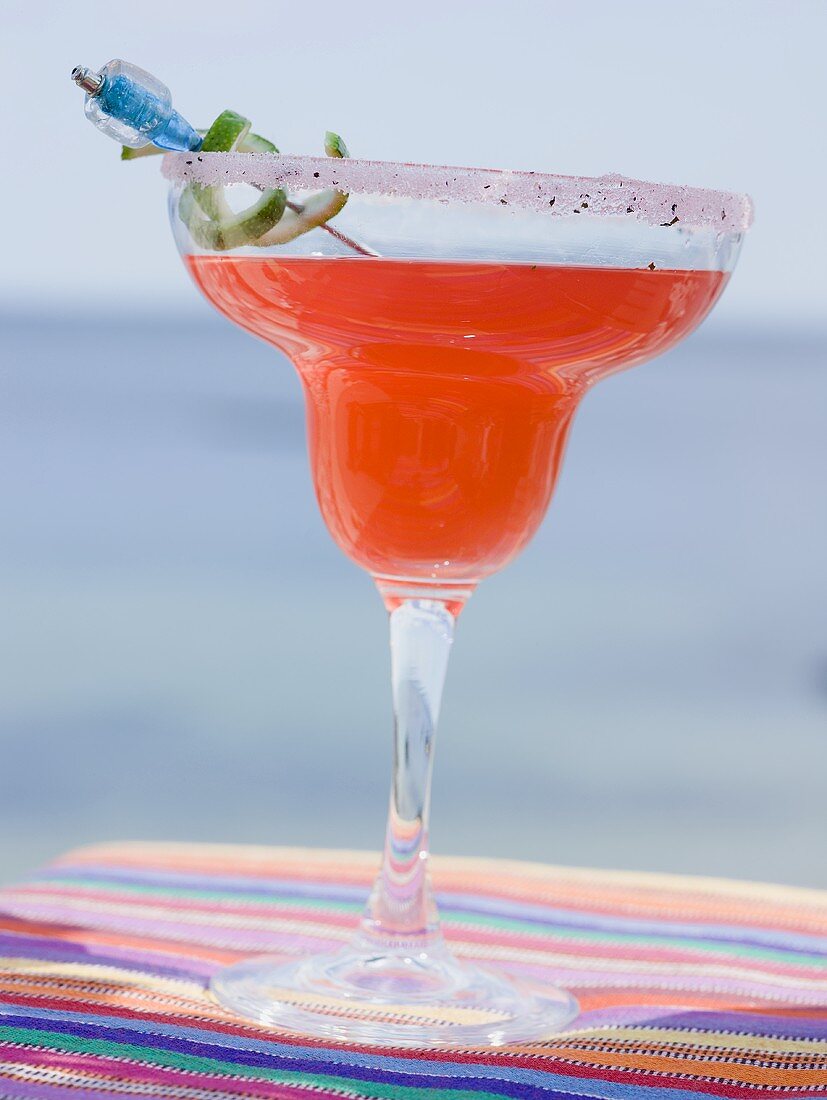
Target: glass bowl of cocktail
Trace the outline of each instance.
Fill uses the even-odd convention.
[[[327,527],[342,550],[373,577],[390,615],[394,723],[391,797],[384,856],[363,916],[344,947],[311,957],[250,959],[218,972],[211,986],[220,1003],[241,1015],[305,1034],[403,1046],[458,1044],[476,1047],[542,1038],[567,1024],[578,1010],[569,993],[454,956],[442,938],[427,869],[429,796],[436,725],[454,624],[478,583],[519,554],[543,519],[556,481],[574,412],[594,382],[671,348],[705,317],[727,283],[752,215],[746,196],[607,176],[598,179],[253,153],[178,153],[165,158],[173,230],[185,264],[198,287],[222,314],[288,355],[299,373],[306,400],[309,456],[317,498]]]

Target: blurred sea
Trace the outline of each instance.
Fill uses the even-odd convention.
[[[207,312],[178,322],[0,317],[0,880],[87,840],[134,837],[376,847],[382,840],[390,748],[385,615],[371,584],[332,544],[317,514],[306,465],[300,390],[286,359]],[[511,567],[482,586],[462,616],[448,681],[437,760],[432,839],[436,851],[518,857],[573,864],[706,873],[827,887],[827,602],[825,578],[827,555],[827,340],[794,332],[731,333],[712,328],[655,362],[605,382],[589,395],[579,415],[556,499],[537,539]]]

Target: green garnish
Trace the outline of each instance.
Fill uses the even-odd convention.
[[[278,148],[271,142],[257,134],[249,133],[242,141],[239,146],[239,151],[244,152],[270,153],[273,154],[279,152]]]
[[[287,196],[281,189],[267,189],[253,205],[241,212],[235,212],[230,205],[221,186],[207,186],[194,183],[185,188],[179,204],[179,214],[197,243],[209,250],[229,250],[255,241],[273,227],[282,218]],[[248,119],[234,111],[226,110],[220,114],[205,134],[201,148],[203,152],[238,152],[250,135],[251,124]],[[260,149],[265,143],[264,139],[258,139],[253,142]]]
[[[188,187],[208,221],[206,225],[198,224],[187,203],[183,204],[181,216],[203,247],[219,250],[231,249],[254,241],[265,233],[280,220],[285,208],[286,194],[280,189],[266,190],[255,204],[241,213],[235,213],[227,200],[223,186],[205,186],[193,183]],[[201,152],[238,152],[250,135],[251,123],[247,118],[233,111],[224,110],[213,123],[205,135]],[[278,151],[270,143],[258,137],[253,144],[264,152]]]
[[[347,201],[348,195],[338,191],[326,191],[311,196],[302,204],[290,203],[279,221],[258,239],[250,241],[251,245],[264,247],[286,243],[314,228],[324,225],[342,209]]]
[[[179,215],[196,243],[207,250],[227,250],[245,246],[263,247],[285,243],[327,222],[342,210],[349,196],[335,189],[312,195],[301,203],[289,201],[282,189],[266,189],[253,205],[240,212],[235,212],[227,200],[224,186],[192,183],[186,186],[179,201]],[[273,142],[251,132],[251,121],[229,109],[218,117],[204,134],[202,152],[279,153]],[[327,132],[323,141],[326,156],[342,158],[350,156],[344,141],[337,133]],[[151,145],[136,149],[122,147],[121,159],[126,160],[163,153],[163,149]]]
[[[302,203],[289,202],[280,221],[259,239],[251,243],[257,246],[266,246],[286,243],[312,229],[325,224],[342,210],[348,199],[348,195],[338,190],[327,190],[311,196]],[[324,147],[327,156],[342,158],[349,156],[345,143],[339,135],[328,131],[325,135]]]
[[[237,214],[232,213],[228,206],[218,217],[209,213],[207,209],[214,209],[212,198],[205,202],[204,188],[200,194],[195,189],[197,185],[188,185],[182,193],[179,203],[179,215],[187,226],[192,237],[203,248],[215,251],[228,250],[250,244],[258,244],[260,240],[281,218],[285,208],[286,196],[282,190],[268,191],[252,206]],[[222,195],[222,203],[227,204]]]
[[[137,148],[122,146],[121,151],[120,159],[126,161],[140,158],[148,156],[161,155],[168,151],[161,148],[150,143],[150,144]],[[202,134],[205,131],[197,131]]]
[[[350,155],[343,139],[337,134],[328,130],[325,134],[324,147],[326,155],[330,157],[348,158]]]
[[[200,152],[228,152],[237,150],[240,143],[250,131],[251,123],[249,119],[231,110],[225,110],[215,120],[205,134]]]

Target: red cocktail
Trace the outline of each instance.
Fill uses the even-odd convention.
[[[318,500],[328,527],[343,551],[376,577],[473,583],[503,566],[528,542],[543,517],[559,472],[572,415],[588,384],[670,347],[705,316],[724,286],[727,274],[716,270],[649,270],[528,264],[212,255],[187,255],[188,268],[206,297],[227,317],[291,355],[306,391],[310,456]]]

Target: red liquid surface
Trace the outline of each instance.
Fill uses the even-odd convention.
[[[423,581],[474,581],[499,568],[523,547],[541,522],[555,484],[574,410],[587,385],[612,371],[637,363],[671,346],[700,321],[721,291],[727,276],[720,272],[620,269],[513,264],[362,259],[267,258],[212,255],[187,257],[190,271],[207,298],[229,318],[288,353],[300,373],[307,396],[309,449],[317,496],[326,524],[344,552],[375,575]]]

